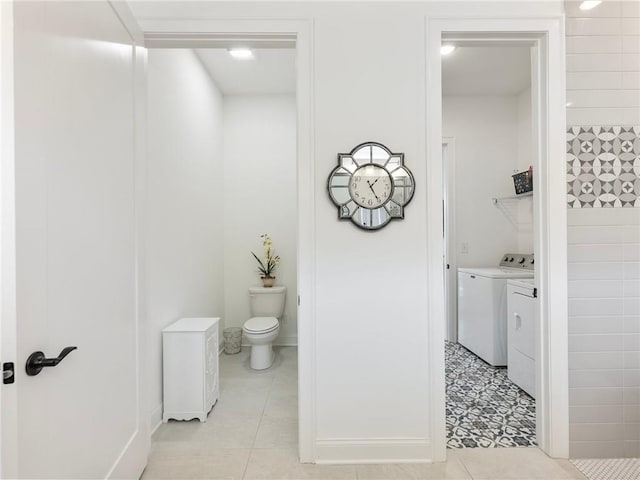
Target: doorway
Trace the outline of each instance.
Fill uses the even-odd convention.
[[[296,263],[297,292],[289,292],[297,307],[298,329],[297,333],[298,353],[297,383],[298,399],[298,457],[301,463],[315,462],[314,444],[315,430],[313,398],[315,394],[315,373],[313,360],[315,327],[315,316],[314,303],[315,295],[313,269],[315,242],[315,188],[313,171],[314,159],[313,136],[311,55],[312,47],[311,23],[306,20],[256,19],[246,21],[224,20],[203,23],[198,20],[182,20],[177,24],[171,21],[165,24],[160,20],[153,31],[144,34],[145,45],[149,48],[229,48],[240,42],[246,46],[258,48],[290,48],[295,44],[296,58],[296,162],[297,208],[295,220],[297,226]]]
[[[533,164],[533,170],[538,172],[533,209],[533,223],[536,227],[533,242],[536,259],[535,285],[538,290],[537,333],[536,356],[542,360],[536,364],[537,411],[536,440],[540,448],[549,455],[567,458],[568,452],[568,391],[566,355],[566,234],[564,228],[558,228],[560,224],[566,226],[566,203],[562,189],[552,178],[563,178],[562,145],[563,112],[561,107],[564,93],[554,82],[561,78],[561,39],[556,34],[555,21],[544,22],[535,29],[527,22],[516,19],[502,20],[472,19],[468,20],[440,19],[429,22],[430,31],[428,42],[430,75],[427,82],[428,102],[442,117],[442,70],[440,54],[442,44],[455,41],[501,45],[517,43],[531,47],[532,111],[537,121],[533,122],[533,153],[538,162]],[[442,156],[442,139],[446,134],[442,121],[437,120],[428,127],[428,138],[440,138],[437,148],[431,143],[431,154],[442,161],[436,164],[429,187],[437,191],[439,208],[428,207],[431,225],[439,215],[442,222],[443,174],[446,168]],[[444,302],[441,309],[436,308],[443,320],[441,325],[433,330],[443,343],[451,329],[446,320],[446,293],[434,285],[430,291]],[[435,429],[446,437],[445,409],[434,412]],[[433,254],[444,251],[444,223],[439,237],[429,236]],[[436,357],[442,367],[440,380],[442,401],[439,405],[445,406],[445,357]],[[437,445],[437,459],[446,457],[445,442]],[[441,342],[430,347],[436,352],[443,347]],[[460,235],[457,231],[458,254],[462,248]],[[456,138],[456,157],[460,156],[458,142]],[[500,262],[498,258],[493,260],[493,266]],[[549,33],[539,34],[533,31],[544,31]],[[554,372],[551,376],[551,364]]]
[[[184,462],[184,450],[203,449],[217,459],[221,448],[242,449],[282,447],[297,452],[297,381],[296,314],[296,89],[295,45],[268,48],[230,41],[228,48],[149,48],[147,69],[148,181],[146,213],[148,228],[145,301],[149,320],[151,426],[155,430],[147,476]],[[161,331],[179,317],[219,317],[219,380],[220,398],[202,423],[196,419],[182,423],[167,415],[166,404],[161,424],[163,389],[162,361],[168,361],[161,342]],[[283,295],[282,311],[254,311],[253,298],[271,299]],[[267,265],[266,256],[274,259],[268,273],[277,278],[275,286],[262,289],[259,268]],[[270,340],[259,365],[253,365],[257,357],[252,342],[262,342]],[[225,342],[225,337],[242,334],[242,350],[238,353]],[[251,317],[278,317],[274,324],[262,325]],[[250,335],[242,327],[259,329]]]
[[[457,156],[448,154],[449,142],[443,140],[444,190],[444,215],[447,282],[445,288],[448,340],[445,344],[447,388],[447,432],[449,448],[499,447],[535,446],[535,391],[535,361],[531,358],[534,342],[534,318],[522,314],[517,330],[510,311],[516,308],[508,294],[513,282],[534,281],[533,216],[533,192],[529,182],[515,194],[511,175],[530,177],[534,164],[538,164],[532,148],[533,126],[531,103],[531,47],[523,43],[457,41],[445,42],[442,55],[443,115],[443,135],[456,140]],[[520,363],[514,349],[522,333],[527,354]]]

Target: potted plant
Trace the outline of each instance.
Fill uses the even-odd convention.
[[[264,287],[272,287],[275,282],[275,277],[273,273],[280,260],[279,256],[273,254],[271,239],[267,233],[260,236],[263,240],[264,256],[261,260],[253,251],[251,253],[258,263],[258,269],[261,275],[261,279]]]

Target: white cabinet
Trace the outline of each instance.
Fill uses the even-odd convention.
[[[218,326],[219,318],[182,318],[165,328],[162,333],[163,343],[163,423],[170,419],[185,420],[197,418],[202,422],[206,421],[207,415],[219,397],[218,342]]]

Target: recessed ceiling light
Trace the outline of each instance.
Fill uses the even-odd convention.
[[[233,58],[246,60],[247,59],[253,59],[254,57],[252,50],[248,48],[232,48],[228,50],[229,53]]]
[[[580,4],[579,8],[582,10],[590,10],[602,3],[602,0],[585,0]]]
[[[452,53],[456,48],[456,45],[446,44],[441,46],[441,55],[448,55]]]

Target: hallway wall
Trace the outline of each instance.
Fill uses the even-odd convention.
[[[222,96],[193,51],[186,49],[150,49],[148,71],[148,186],[146,210],[147,223],[146,296],[148,314],[149,384],[151,427],[155,427],[161,418],[162,398],[162,353],[161,330],[181,317],[198,317],[223,316],[223,223],[217,220],[223,215]],[[223,317],[219,330],[225,325]]]

